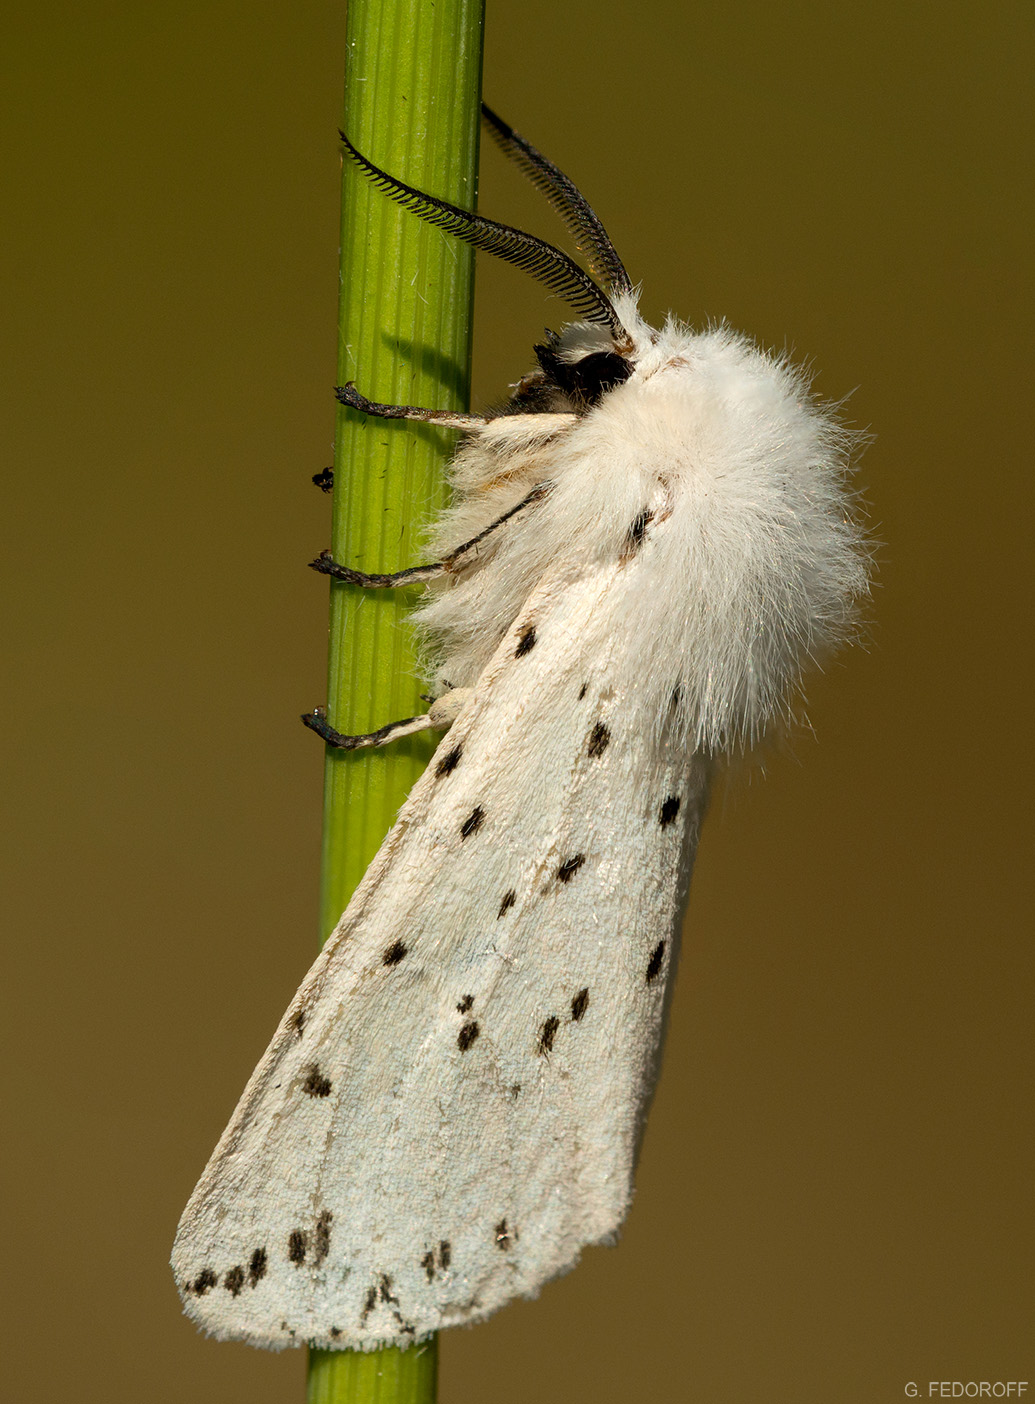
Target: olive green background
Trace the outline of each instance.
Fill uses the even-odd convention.
[[[590,1250],[576,1272],[482,1326],[443,1337],[441,1399],[877,1404],[902,1399],[910,1382],[1033,1379],[1030,900],[1032,479],[1027,88],[1033,55],[1027,5],[618,3],[488,3],[484,91],[497,108],[574,175],[606,222],[653,315],[727,319],[813,361],[819,389],[876,436],[859,469],[880,559],[866,640],[812,681],[807,729],[747,764],[717,796],[701,848],[666,1059],[628,1226],[617,1250]],[[301,1401],[305,1358],[204,1341],[181,1316],[166,1259],[179,1211],[316,944],[322,749],[296,716],[325,696],[326,586],[303,566],[329,539],[329,503],[307,480],[331,460],[343,14],[341,4],[66,4],[24,10],[5,46],[4,428],[7,615],[5,913],[11,944],[5,1095],[6,1397],[20,1401]],[[484,404],[527,368],[531,340],[565,313],[513,269],[479,264],[474,399]],[[481,208],[557,238],[554,217],[487,146]]]

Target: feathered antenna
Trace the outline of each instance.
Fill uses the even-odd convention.
[[[632,283],[620,258],[601,221],[571,179],[529,142],[517,133],[483,102],[481,110],[484,125],[506,156],[513,161],[545,196],[567,226],[577,248],[585,257],[595,278],[614,295],[632,292]]]
[[[340,136],[348,154],[364,174],[393,200],[422,218],[480,249],[523,269],[563,299],[588,321],[607,324],[617,342],[628,341],[628,335],[607,295],[569,256],[543,240],[507,225],[489,219],[429,195],[396,179],[368,160],[341,131]]]

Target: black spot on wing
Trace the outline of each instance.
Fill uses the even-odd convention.
[[[223,1281],[224,1287],[231,1292],[232,1296],[236,1298],[244,1286],[245,1278],[245,1273],[242,1266],[236,1265],[225,1274]]]
[[[660,808],[658,821],[661,827],[666,827],[672,823],[678,815],[682,800],[676,796],[670,796],[665,799]]]
[[[503,895],[497,916],[497,920],[503,916],[509,909],[515,905],[516,899],[516,893],[512,888]]]
[[[298,1038],[301,1038],[302,1032],[308,1017],[308,1011],[304,1008],[299,1008],[292,1013],[288,1022],[289,1026]]]
[[[578,700],[582,700],[586,695],[588,688],[588,683],[583,683],[580,688],[578,695]]]
[[[571,1016],[573,1022],[579,1022],[585,1013],[589,1003],[589,991],[587,986],[578,992],[573,998],[571,1004]]]
[[[302,1265],[305,1261],[308,1244],[308,1234],[302,1229],[294,1229],[289,1233],[288,1240],[287,1254],[288,1260],[298,1266]]]
[[[560,882],[566,884],[570,881],[583,865],[585,861],[585,855],[580,853],[572,856],[565,860],[559,865],[556,876]]]
[[[423,1268],[428,1281],[432,1282],[438,1272],[444,1272],[448,1269],[451,1259],[451,1245],[449,1241],[443,1239],[438,1246],[437,1262],[435,1249],[427,1251],[420,1260],[420,1266]]]
[[[305,1077],[302,1083],[302,1090],[306,1095],[316,1098],[324,1098],[329,1095],[332,1087],[331,1080],[322,1073],[318,1064],[314,1063],[307,1068]]]
[[[456,767],[462,755],[462,746],[458,744],[451,749],[436,765],[436,776],[440,778],[451,773]]]
[[[360,1318],[363,1324],[379,1302],[388,1306],[401,1332],[411,1336],[415,1334],[415,1328],[405,1321],[398,1310],[399,1300],[392,1292],[392,1278],[386,1274],[381,1274],[378,1283],[368,1290]]]
[[[332,1212],[325,1209],[320,1214],[317,1220],[314,1235],[312,1262],[314,1266],[318,1266],[324,1261],[328,1254],[330,1245],[330,1225],[333,1218]]]
[[[187,1289],[196,1295],[203,1296],[209,1290],[217,1285],[218,1279],[214,1271],[207,1268],[201,1271]]]
[[[478,805],[460,827],[461,840],[465,840],[473,834],[481,827],[484,817],[484,810]]]
[[[526,656],[535,646],[537,639],[536,630],[534,624],[527,624],[522,629],[520,633],[514,656],[518,658]]]
[[[336,1339],[341,1336],[342,1333],[340,1328],[336,1327],[331,1327],[329,1333],[332,1338]]]
[[[517,1236],[517,1234],[508,1227],[508,1219],[504,1218],[495,1225],[494,1237],[497,1246],[501,1251],[508,1252]]]
[[[539,1055],[543,1056],[549,1054],[552,1049],[556,1035],[561,1022],[557,1016],[551,1015],[544,1022],[540,1030],[537,1049]]]
[[[268,1264],[268,1257],[265,1247],[254,1249],[249,1263],[248,1276],[249,1284],[252,1288],[256,1287],[259,1281],[266,1275]]]
[[[475,998],[471,995],[465,995],[458,1003],[456,1007],[458,1013],[468,1013],[473,1006]]]
[[[457,1038],[457,1044],[461,1052],[466,1052],[473,1044],[481,1033],[478,1023],[472,1020],[462,1025]]]
[[[598,721],[592,728],[587,744],[587,755],[591,758],[598,758],[606,751],[611,739],[611,734],[608,727],[602,722]]]
[[[646,971],[646,980],[648,984],[653,982],[660,972],[665,954],[666,943],[663,939],[657,945],[651,954]]]
[[[408,948],[403,941],[397,940],[390,945],[385,950],[382,957],[382,963],[386,966],[392,966],[397,964],[408,954]]]

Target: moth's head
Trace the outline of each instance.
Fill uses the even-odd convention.
[[[482,117],[491,136],[544,194],[569,229],[589,271],[546,241],[429,195],[394,178],[363,156],[341,132],[345,151],[363,173],[386,195],[427,221],[482,250],[524,269],[586,319],[569,325],[535,348],[540,369],[520,382],[507,407],[511,413],[557,410],[585,413],[632,376],[646,331],[648,346],[653,337],[638,315],[633,284],[601,221],[572,181],[552,162],[483,104]]]
[[[634,296],[622,298],[621,330],[600,322],[582,321],[565,325],[557,332],[546,329],[544,341],[533,348],[539,368],[525,377],[516,388],[512,404],[527,411],[548,408],[583,414],[598,405],[606,396],[633,376],[640,358],[652,346],[655,334],[638,316]]]

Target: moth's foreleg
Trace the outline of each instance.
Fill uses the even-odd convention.
[[[340,749],[351,750],[382,745],[427,729],[447,729],[456,719],[470,695],[470,688],[455,688],[434,701],[426,714],[389,723],[372,733],[353,735],[346,735],[330,727],[322,707],[302,716],[303,723],[323,738],[327,744]]]
[[[397,406],[371,401],[357,391],[352,381],[335,389],[336,396],[341,404],[366,414],[386,418],[416,420],[469,431],[485,427],[488,421],[484,417],[457,412],[434,410],[416,406]]]
[[[323,738],[328,745],[340,749],[351,750],[382,745],[431,727],[428,714],[389,723],[374,732],[366,734],[348,735],[339,732],[330,726],[322,708],[317,708],[311,713],[301,715],[303,723]]]
[[[512,518],[547,495],[551,484],[543,483],[536,486],[520,501],[472,538],[447,554],[442,561],[409,568],[390,574],[367,574],[336,563],[330,553],[326,551],[309,564],[312,569],[336,579],[365,588],[388,588],[428,582],[462,567],[468,554]]]

